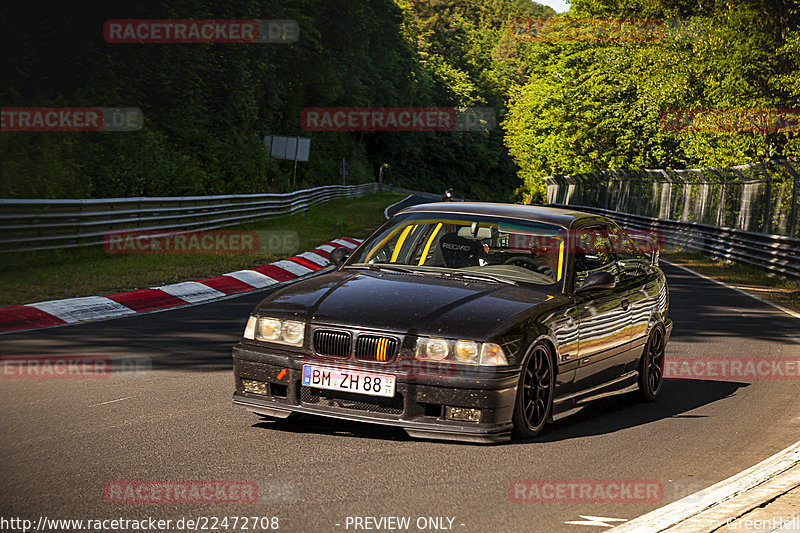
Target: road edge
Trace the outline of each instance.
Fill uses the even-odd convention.
[[[781,495],[765,495],[751,492],[778,477],[788,473],[792,476],[800,477],[800,441],[763,461],[723,481],[608,530],[613,533],[680,531],[682,525],[697,517],[704,512],[728,504],[735,503],[742,506],[742,510],[737,511],[735,516],[729,516],[728,519],[735,519]],[[696,523],[688,530],[698,531]],[[712,531],[717,528],[711,526],[707,531]]]
[[[709,281],[713,282],[770,306],[783,312],[794,318],[800,319],[800,313],[794,311],[771,301],[765,299],[729,284],[723,281],[713,278],[684,266],[662,258],[660,261],[669,265],[683,270]]]

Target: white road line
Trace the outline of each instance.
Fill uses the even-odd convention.
[[[249,285],[255,288],[262,288],[277,283],[277,281],[272,278],[254,270],[242,270],[225,274],[225,276],[229,276]]]
[[[590,526],[610,528],[614,526],[613,522],[626,522],[627,519],[614,518],[593,516],[589,515],[578,515],[585,520],[575,521],[566,521],[565,524],[575,525]]]
[[[199,282],[191,281],[167,285],[155,288],[163,291],[171,295],[190,303],[196,303],[223,297],[225,294]]]
[[[783,312],[794,318],[800,319],[800,313],[798,313],[768,300],[761,298],[746,291],[730,285],[722,281],[710,277],[679,264],[673,263],[662,258],[661,261],[671,266],[679,268],[704,279],[715,283],[754,299],[760,302],[770,306]]]
[[[649,532],[664,531],[685,521],[713,507],[745,493],[790,470],[800,466],[800,441],[758,464],[712,486],[634,519],[611,530],[612,533]]]
[[[137,314],[133,310],[108,298],[99,296],[82,297],[26,304],[30,307],[33,307],[58,318],[68,323],[73,323],[83,321]]]
[[[89,407],[99,406],[117,402],[133,398],[131,397],[123,397],[125,398],[121,398],[90,405]]]

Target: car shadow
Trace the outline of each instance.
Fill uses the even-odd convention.
[[[384,426],[359,422],[300,414],[290,419],[273,419],[265,418],[251,427],[298,434],[310,434],[359,438],[374,440],[397,441],[414,441],[402,428],[391,426]]]
[[[527,442],[550,442],[610,433],[646,424],[667,418],[702,418],[706,415],[687,414],[698,408],[732,396],[741,388],[748,387],[749,383],[705,380],[665,379],[658,399],[653,402],[643,402],[633,393],[608,398],[588,404],[581,412],[552,424],[538,437]]]
[[[687,414],[695,409],[732,396],[741,388],[746,387],[748,383],[695,380],[668,379],[664,381],[662,392],[655,402],[641,402],[632,393],[604,399],[588,404],[584,410],[572,416],[546,426],[544,432],[534,439],[506,442],[499,445],[564,441],[570,439],[611,433],[668,418],[701,418],[705,415]],[[411,438],[402,428],[307,415],[301,415],[285,420],[275,420],[266,418],[252,427],[290,433],[312,434],[398,441],[422,441],[453,445],[485,446],[485,444],[431,439]]]

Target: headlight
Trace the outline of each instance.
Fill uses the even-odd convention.
[[[469,364],[474,364],[478,362],[478,344],[471,341],[460,341],[456,341],[454,354],[456,361]]]
[[[259,318],[257,322],[256,331],[256,338],[259,340],[270,341],[274,342],[280,339],[282,326],[281,321],[269,318]]]
[[[301,346],[303,343],[305,324],[301,322],[285,321],[283,323],[282,334],[282,338],[286,343],[294,345]]]
[[[251,316],[248,321],[244,334],[245,339],[264,341],[297,346],[303,346],[304,337],[305,323],[296,321],[282,320],[266,317],[259,317]]]
[[[449,346],[446,340],[438,338],[420,338],[417,343],[416,356],[417,359],[440,361],[446,358],[449,353]]]
[[[499,366],[508,364],[503,350],[499,345],[491,343],[478,343],[473,341],[459,340],[450,340],[438,338],[418,337],[415,352],[415,359],[488,366]]]

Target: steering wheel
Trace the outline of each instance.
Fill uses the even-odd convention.
[[[503,264],[520,266],[544,275],[553,279],[554,273],[550,267],[541,264],[531,257],[519,256],[515,256],[505,261]]]

